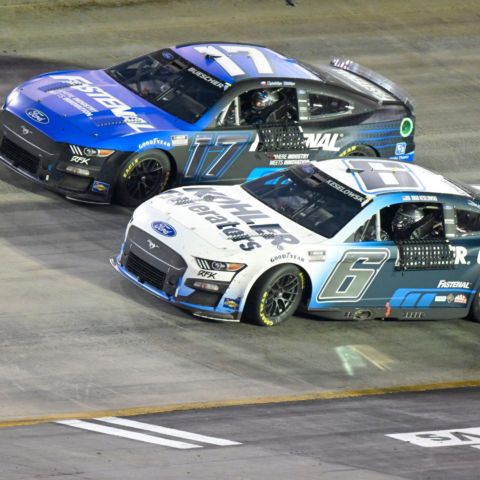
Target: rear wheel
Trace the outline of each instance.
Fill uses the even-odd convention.
[[[365,145],[353,145],[341,152],[339,156],[344,157],[376,157],[377,155],[374,149]]]
[[[132,155],[127,161],[122,168],[115,190],[115,199],[121,204],[127,206],[137,206],[143,202],[164,190],[167,186],[171,171],[171,166],[170,161],[164,153],[158,150]]]
[[[302,294],[305,283],[304,275],[299,268],[293,265],[281,265],[270,270],[263,274],[257,281],[250,292],[244,314],[244,320],[263,326],[272,326],[280,324],[289,318],[298,308],[302,298]]]
[[[476,322],[480,322],[480,291],[477,291],[474,296],[470,309],[468,317],[471,320]]]

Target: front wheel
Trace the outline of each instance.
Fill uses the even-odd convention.
[[[117,202],[125,206],[137,206],[165,189],[171,174],[171,166],[170,161],[164,153],[158,150],[155,150],[132,155],[125,163],[122,167],[115,188],[115,198]]]
[[[304,274],[299,268],[293,265],[281,265],[270,270],[265,273],[257,280],[250,293],[247,302],[244,314],[244,320],[263,326],[275,326],[285,321],[296,311],[300,304],[305,283]]]
[[[468,317],[471,320],[476,322],[480,322],[480,291],[476,291],[470,309]]]

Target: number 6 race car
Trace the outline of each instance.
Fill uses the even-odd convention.
[[[121,274],[150,293],[193,312],[196,316],[220,320],[244,320],[267,326],[273,326],[285,320],[299,308],[333,319],[393,318],[404,319],[430,319],[471,317],[480,321],[480,194],[472,188],[445,178],[418,166],[390,160],[345,158],[304,164],[236,186],[194,186],[169,190],[146,202],[136,209],[129,224],[121,251],[111,262]]]
[[[0,117],[0,160],[8,166],[72,199],[88,202],[107,203],[114,199],[125,205],[137,205],[166,188],[189,184],[231,184],[261,176],[270,171],[310,160],[320,160],[337,156],[384,156],[411,162],[414,155],[414,108],[412,100],[394,84],[379,75],[348,60],[334,59],[329,66],[313,67],[261,46],[226,43],[186,44],[163,49],[105,70],[56,72],[38,76],[16,88],[8,95]]]

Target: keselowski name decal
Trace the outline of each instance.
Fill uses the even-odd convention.
[[[262,239],[267,240],[279,250],[283,250],[285,245],[299,244],[299,240],[284,230],[278,223],[268,222],[272,219],[265,213],[244,202],[217,191],[213,188],[197,187],[188,187],[188,192],[195,195],[187,196],[179,190],[170,190],[161,195],[171,196],[170,202],[177,206],[182,206],[202,217],[217,228],[229,239],[245,251],[257,249],[262,247]],[[225,214],[233,215],[239,221],[230,221]]]
[[[331,177],[323,172],[316,172],[314,175],[315,178],[327,184],[344,195],[360,203],[362,203],[368,198],[351,189],[347,186],[338,181],[335,180]]]
[[[81,92],[93,99],[98,103],[111,111],[114,116],[122,118],[129,127],[136,132],[141,132],[145,130],[154,129],[154,126],[150,124],[144,119],[140,117],[127,105],[100,87],[95,86],[88,80],[81,76],[73,75],[52,75],[51,78],[59,79],[71,84],[71,88]]]

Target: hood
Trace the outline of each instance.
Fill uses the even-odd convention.
[[[55,140],[70,143],[80,143],[78,136],[82,135],[86,140],[86,145],[98,146],[95,144],[114,137],[129,136],[133,134],[151,134],[157,131],[175,131],[181,129],[188,129],[188,124],[156,107],[121,85],[102,70],[93,71],[60,72],[43,75],[33,79],[16,88],[7,98],[7,109],[23,119]]]
[[[283,216],[248,194],[240,185],[234,186],[183,187],[165,192],[140,206],[134,213],[134,223],[144,230],[152,232],[159,229],[153,227],[153,223],[167,224],[167,234],[159,239],[171,245],[179,252],[183,251],[196,255],[212,256],[212,250],[221,251],[221,258],[226,259],[225,255],[230,253],[237,258],[240,253],[249,252],[277,251],[281,253],[305,243],[320,242],[323,238]],[[168,227],[173,227],[174,235]]]

